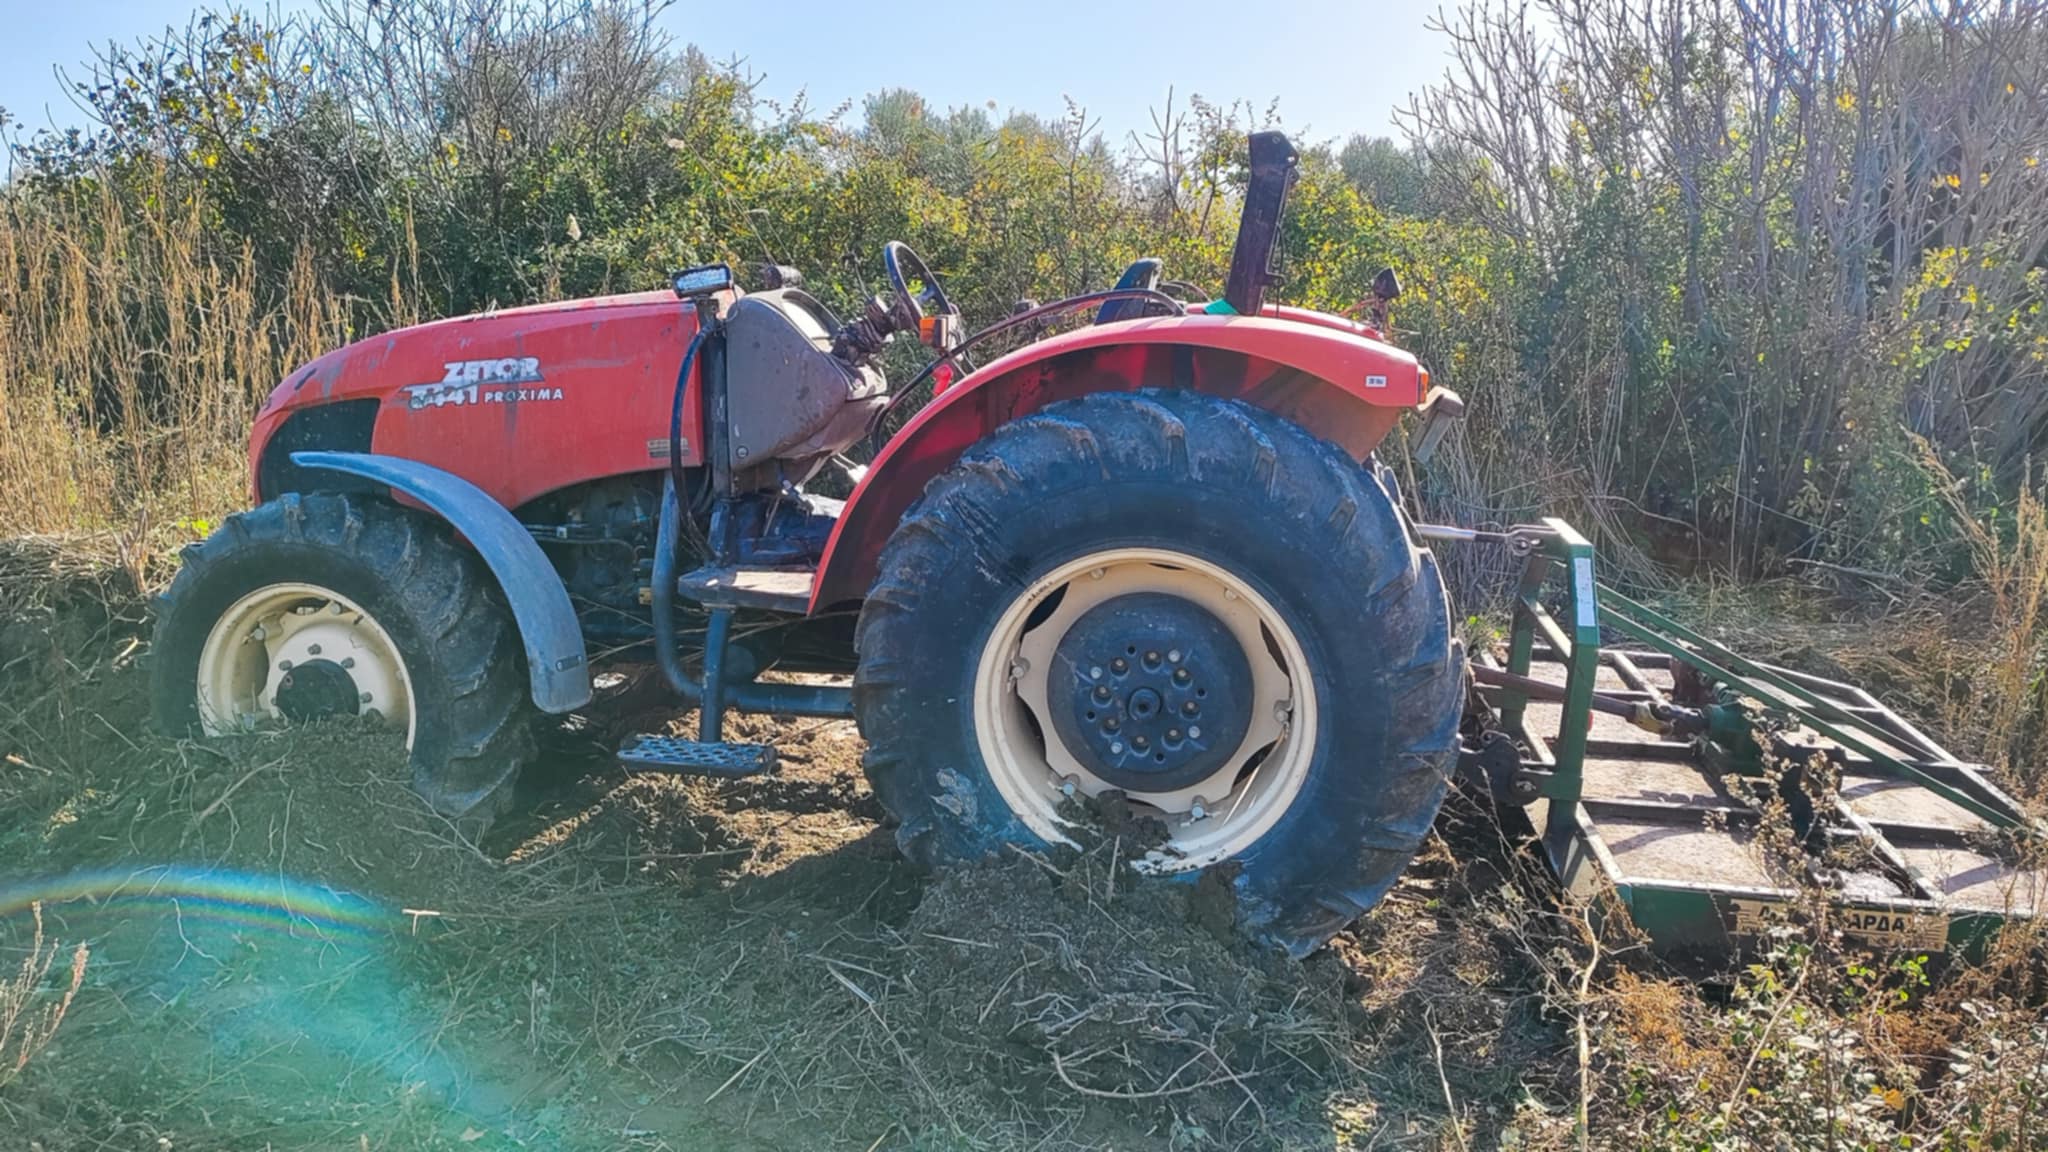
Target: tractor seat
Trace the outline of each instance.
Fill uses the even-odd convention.
[[[1136,261],[1128,267],[1114,287],[1119,290],[1132,289],[1158,290],[1164,262],[1158,257],[1146,257]],[[1145,316],[1150,303],[1146,300],[1135,298],[1109,300],[1099,308],[1094,324],[1103,324]]]

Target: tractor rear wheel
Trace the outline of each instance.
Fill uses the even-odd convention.
[[[1241,924],[1254,935],[1303,955],[1382,898],[1428,832],[1454,764],[1465,668],[1432,556],[1412,546],[1401,513],[1375,478],[1335,447],[1263,409],[1194,393],[1091,394],[1005,425],[932,483],[889,539],[859,621],[855,708],[869,747],[866,769],[908,855],[927,866],[1072,841],[1078,802],[1106,800],[1153,823],[1140,869],[1188,875],[1219,864],[1232,869]]]
[[[520,767],[534,755],[524,665],[517,630],[488,572],[436,522],[384,501],[338,493],[289,494],[226,520],[206,541],[186,547],[181,569],[159,605],[152,659],[152,702],[159,725],[176,734],[222,735],[333,716],[373,716],[405,734],[414,786],[431,805],[474,835],[507,809]]]

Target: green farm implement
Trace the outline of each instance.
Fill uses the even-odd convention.
[[[1591,545],[1565,522],[1553,520],[1499,534],[1418,525],[1426,540],[1503,545],[1523,559],[1506,654],[1478,654],[1462,768],[1506,803],[1526,807],[1548,863],[1567,890],[1587,899],[1611,891],[1658,952],[1707,956],[1741,955],[1816,896],[1831,909],[1830,925],[1851,941],[1880,950],[1971,953],[2009,919],[2033,917],[2043,893],[2038,829],[1983,765],[1964,762],[1858,687],[1751,660],[1598,582]],[[1625,638],[1622,646],[1602,646],[1603,634]]]

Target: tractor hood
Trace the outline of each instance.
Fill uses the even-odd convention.
[[[325,353],[288,375],[269,395],[259,412],[259,418],[287,405],[324,402],[359,394],[371,381],[384,375],[385,366],[401,367],[411,352],[460,350],[480,342],[497,343],[507,332],[520,330],[535,320],[559,320],[565,313],[601,322],[600,316],[589,315],[613,310],[666,306],[673,310],[678,302],[672,293],[659,290],[527,305],[429,321],[372,335]]]
[[[650,291],[498,310],[400,328],[350,343],[299,368],[274,389],[256,418],[251,443],[252,489],[260,500],[309,483],[289,466],[288,453],[308,448],[398,455],[449,471],[479,485],[509,508],[569,484],[665,466],[669,455],[669,422],[684,351],[697,326],[692,308],[669,291]],[[701,458],[696,404],[686,402],[681,463],[693,465]]]

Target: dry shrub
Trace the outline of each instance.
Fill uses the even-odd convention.
[[[0,1088],[5,1088],[54,1037],[81,986],[89,955],[86,945],[79,943],[72,952],[67,983],[62,979],[48,992],[44,986],[61,948],[55,943],[45,941],[41,902],[31,904],[33,926],[30,947],[13,979],[0,982]]]

